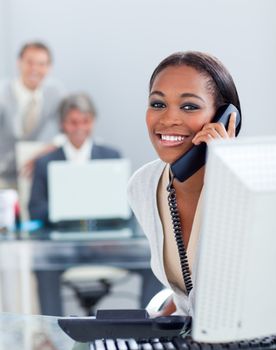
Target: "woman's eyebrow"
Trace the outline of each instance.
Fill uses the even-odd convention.
[[[182,93],[184,94],[180,94],[180,96],[181,98],[190,97],[196,98],[204,102],[205,102],[204,99],[203,99],[199,96],[195,94],[191,93]],[[153,95],[158,95],[162,97],[165,97],[165,94],[163,92],[156,90],[150,93],[149,97]]]
[[[166,95],[162,92],[157,90],[153,91],[152,91],[149,96],[151,96],[155,94],[159,95],[160,96],[164,97]]]
[[[205,102],[204,99],[203,99],[199,96],[195,94],[191,93],[184,93],[179,96],[183,98],[184,97],[193,97],[199,99],[204,102]]]

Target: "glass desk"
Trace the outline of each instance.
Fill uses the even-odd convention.
[[[77,344],[60,329],[57,322],[57,317],[44,316],[38,315],[26,315],[3,313],[0,316],[0,350],[12,349],[13,350],[55,350],[88,349],[88,345],[84,344]]]
[[[44,230],[30,233],[26,232],[1,234],[0,239],[0,311],[22,313],[29,314],[33,313],[32,286],[32,272],[43,271],[63,271],[70,267],[83,264],[103,264],[121,267],[136,272],[141,273],[143,279],[142,296],[143,304],[150,300],[151,296],[161,288],[158,284],[153,292],[148,283],[154,278],[150,269],[150,252],[147,240],[143,234],[137,233],[128,227],[118,229],[110,230],[82,231],[78,232],[66,231],[65,232]]]

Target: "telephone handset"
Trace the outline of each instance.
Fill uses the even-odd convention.
[[[186,180],[202,167],[205,163],[206,159],[206,151],[207,147],[206,143],[202,143],[199,145],[195,145],[188,151],[171,165],[171,170],[175,178],[182,182]],[[240,114],[237,108],[233,104],[223,105],[223,106],[219,108],[215,116],[211,122],[221,122],[227,129],[228,125],[231,112],[236,112],[236,129],[241,122]]]
[[[188,296],[193,287],[193,284],[190,272],[186,248],[185,248],[182,236],[182,231],[180,218],[177,206],[176,193],[173,183],[174,178],[176,178],[180,181],[183,182],[191,176],[205,164],[206,158],[206,144],[204,143],[197,146],[194,146],[180,158],[171,165],[171,175],[170,182],[166,190],[169,192],[168,198],[168,202],[173,228],[175,238],[178,250],[182,274]],[[222,122],[227,129],[229,120],[231,112],[236,112],[236,129],[241,122],[240,113],[234,105],[230,104],[220,107],[212,121],[213,122]]]

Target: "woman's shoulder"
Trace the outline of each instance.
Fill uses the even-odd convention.
[[[161,176],[166,164],[160,160],[156,160],[146,164],[137,170],[132,176],[129,181],[127,190],[129,203],[138,221],[146,234],[152,230],[153,218],[157,215],[156,196],[158,184]]]
[[[140,191],[141,188],[148,188],[146,187],[151,186],[155,183],[159,183],[158,182],[166,164],[162,161],[158,159],[144,165],[140,168],[134,172],[129,181],[128,186],[128,192],[136,191]]]

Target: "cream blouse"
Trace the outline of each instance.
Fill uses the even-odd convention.
[[[170,284],[180,289],[186,293],[186,290],[183,279],[178,251],[176,242],[173,231],[173,227],[168,202],[168,194],[167,187],[169,183],[169,165],[166,165],[159,182],[157,192],[157,200],[159,213],[163,227],[164,243],[163,249],[164,267],[167,278]],[[192,268],[194,261],[199,235],[199,229],[201,214],[201,200],[202,195],[200,195],[194,219],[191,233],[187,249],[187,254],[191,275],[192,273]]]
[[[191,269],[194,286],[189,295],[183,290],[184,286],[180,269],[180,264],[176,245],[172,228],[167,200],[168,193],[166,187],[169,182],[169,166],[159,159],[144,165],[133,174],[128,185],[128,196],[130,205],[143,231],[148,239],[151,251],[151,266],[154,273],[164,286],[173,290],[173,298],[177,309],[175,314],[194,316],[194,302],[196,285],[197,263],[197,244],[199,236],[199,231],[202,206],[202,195],[205,191],[201,191],[201,195],[197,207],[187,251],[188,255],[189,265]]]

